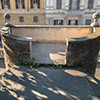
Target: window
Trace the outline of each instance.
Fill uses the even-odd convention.
[[[23,9],[25,8],[24,4],[25,6],[24,1],[25,0],[16,0],[16,9],[20,9],[18,8]]]
[[[31,0],[31,8],[40,8],[40,0]]]
[[[91,19],[86,19],[85,24],[86,25],[90,25],[91,23]]]
[[[54,25],[63,25],[63,20],[54,20]]]
[[[33,17],[33,22],[38,22],[38,16],[34,16],[36,17]]]
[[[19,17],[19,22],[24,22],[24,17],[22,16]]]
[[[78,25],[78,20],[68,20],[68,25]]]
[[[79,9],[80,1],[81,0],[70,0],[70,9],[76,10],[74,9]]]
[[[88,0],[88,9],[93,9],[94,0]]]
[[[57,9],[61,9],[62,7],[62,0],[57,0],[57,1],[56,5]]]
[[[2,8],[3,9],[10,9],[10,4],[9,0],[1,0]]]

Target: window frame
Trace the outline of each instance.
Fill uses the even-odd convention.
[[[10,0],[6,0],[6,1],[7,5],[4,4],[4,2],[5,0],[1,0],[1,3],[2,9],[10,9]]]
[[[19,22],[22,23],[24,22],[24,17],[23,16],[19,16]],[[22,18],[22,19],[21,20],[21,18]]]
[[[33,22],[36,23],[40,22],[39,21],[39,17],[38,16],[34,16],[33,18]]]
[[[93,9],[94,7],[94,0],[88,0],[88,9]]]
[[[40,0],[36,0],[37,9],[40,9]],[[31,2],[31,9],[35,8],[34,5],[34,3],[35,5],[34,0],[31,0],[30,4]]]
[[[56,9],[62,9],[62,0],[56,0]],[[59,7],[59,5],[60,5],[60,6]]]
[[[23,0],[20,1],[20,3],[23,3],[19,5],[19,0],[15,0],[16,5],[16,9],[25,9],[25,1]]]
[[[75,9],[73,9],[73,1],[75,0],[70,0],[69,7],[70,10],[77,10],[80,9],[80,0],[77,0],[77,4],[76,2],[77,6]]]
[[[92,23],[92,19],[85,19],[85,25],[86,25],[90,25]],[[90,21],[90,23],[88,24],[87,23],[87,21]]]

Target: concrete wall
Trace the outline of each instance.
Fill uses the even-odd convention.
[[[31,40],[27,38],[24,38],[9,34],[5,34],[5,32],[2,36],[2,43],[4,51],[4,56],[6,68],[8,68],[8,66],[12,67],[14,64],[20,62],[18,61],[25,62],[26,63],[30,61],[32,57],[32,53],[31,46],[32,48],[31,44]]]
[[[32,41],[39,42],[43,42],[47,41],[45,42],[49,41],[52,42],[50,41],[55,42],[53,41],[60,42],[65,42],[66,38],[70,38],[83,37],[88,35],[92,33],[93,32],[92,27],[88,26],[50,26],[52,25],[48,26],[44,25],[34,26],[30,25],[26,26],[27,25],[23,26],[19,25],[21,26],[16,26],[12,28],[11,27],[12,33],[13,34],[20,36],[27,37],[32,37]]]

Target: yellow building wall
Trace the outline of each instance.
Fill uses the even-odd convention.
[[[2,9],[1,4],[1,0],[0,1],[0,27],[3,27],[5,22],[4,16],[4,12],[5,13],[9,12],[11,16],[11,23],[15,24],[16,25],[45,25],[46,16],[44,12],[44,8],[45,4],[44,0],[40,0],[40,9],[31,9],[31,2],[30,1],[32,0],[26,0],[24,1],[25,5],[25,9],[16,9],[16,7],[15,0],[10,0],[10,9]],[[38,20],[39,19],[37,23],[35,23],[33,22],[33,18],[34,16],[38,16]],[[24,22],[20,23],[22,22],[19,22],[19,17],[22,16],[24,17]]]

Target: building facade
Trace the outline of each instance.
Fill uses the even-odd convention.
[[[45,12],[45,8],[44,10],[45,6],[45,1],[43,0],[0,0],[0,27],[4,26],[5,21],[4,16],[4,14],[8,12],[8,14],[9,12],[11,16],[11,20],[12,24],[19,25],[44,25],[45,23],[46,17]]]
[[[100,0],[46,0],[46,7],[45,5],[46,13],[46,24],[49,25],[90,25],[92,22],[93,21],[92,16],[93,13],[98,12],[100,11]]]
[[[90,25],[90,22],[91,24],[93,20],[92,18],[92,14],[100,11],[100,0],[0,0],[0,27],[4,26],[5,21],[4,16],[5,13],[8,12],[9,12],[11,16],[11,20],[12,24],[19,25]]]

